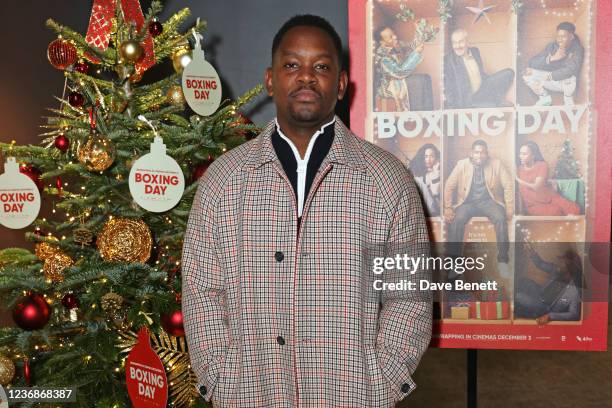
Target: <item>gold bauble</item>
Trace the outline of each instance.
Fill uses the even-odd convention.
[[[191,49],[187,42],[187,45],[183,45],[174,50],[172,57],[172,62],[174,70],[178,73],[181,74],[184,68],[191,62],[192,58],[191,53]]]
[[[103,310],[109,314],[116,314],[121,308],[123,304],[123,297],[117,293],[111,292],[102,296],[101,301],[101,306]]]
[[[90,245],[93,240],[93,234],[88,228],[84,227],[79,227],[73,231],[73,237],[74,241],[81,244],[82,245]]]
[[[182,87],[178,85],[172,85],[168,90],[166,94],[166,99],[167,97],[168,102],[176,106],[179,105],[183,105],[185,102],[184,93],[183,95]]]
[[[10,384],[15,374],[15,366],[12,360],[6,356],[0,353],[0,386],[6,386]]]
[[[56,253],[61,251],[58,247],[47,242],[40,242],[35,245],[35,254],[40,260],[44,261],[52,255]],[[49,237],[54,240],[58,239],[54,237]]]
[[[77,157],[80,163],[86,167],[90,171],[103,171],[110,167],[113,163],[115,158],[115,148],[112,142],[105,136],[97,131],[92,131],[84,143],[80,144],[77,150]]]
[[[45,279],[49,280],[53,282],[62,282],[64,279],[64,270],[74,264],[74,262],[70,256],[61,251],[60,251],[53,254],[44,261],[43,269]]]
[[[120,54],[123,59],[128,62],[132,64],[138,62],[142,58],[144,54],[144,50],[140,43],[135,40],[127,40],[122,42],[120,46]]]
[[[109,108],[114,112],[119,113],[123,113],[127,107],[128,106],[128,102],[125,98],[115,95],[110,95],[106,98],[106,104],[111,107]]]
[[[103,259],[107,261],[122,262],[139,262],[144,263],[149,259],[152,247],[152,235],[150,229],[144,221],[140,220],[121,218],[112,218],[105,223],[102,230],[98,236],[97,243],[98,248]]]

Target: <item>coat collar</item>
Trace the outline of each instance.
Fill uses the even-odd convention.
[[[355,136],[336,115],[334,126],[334,138],[330,149],[321,166],[322,169],[327,162],[336,163],[349,166],[359,170],[365,170],[364,162]],[[268,123],[257,137],[245,164],[244,170],[251,171],[269,162],[277,162],[280,168],[280,163],[272,144],[271,137],[276,128],[274,119]]]

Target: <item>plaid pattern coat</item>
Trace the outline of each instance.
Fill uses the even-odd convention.
[[[393,270],[373,276],[366,249],[372,243],[388,248],[397,244],[408,249],[429,241],[421,203],[412,177],[402,162],[390,153],[356,136],[336,117],[334,141],[314,179],[304,206],[302,225],[298,235],[296,197],[271,144],[274,121],[270,122],[259,136],[227,152],[212,163],[200,181],[190,214],[183,245],[182,270],[182,308],[192,367],[198,378],[198,392],[216,407],[254,408],[259,407],[390,407],[410,393],[416,386],[411,377],[430,341],[432,307],[431,298],[417,298],[409,291],[382,291],[373,289],[372,280],[411,278],[405,270]]]

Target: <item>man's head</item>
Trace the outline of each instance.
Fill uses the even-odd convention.
[[[398,46],[399,44],[397,36],[394,31],[390,28],[388,27],[384,27],[380,32],[380,43],[384,46],[393,48]]]
[[[472,161],[475,165],[483,165],[488,159],[488,147],[486,142],[481,139],[477,139],[472,145],[470,157]]]
[[[265,82],[268,94],[273,97],[276,107],[278,120],[288,126],[305,127],[318,127],[333,117],[336,102],[344,97],[348,81],[347,73],[341,67],[342,44],[338,35],[332,26],[323,18],[311,15],[298,15],[287,21],[275,35],[272,47],[272,66],[267,69],[265,75]]]
[[[466,30],[459,28],[452,32],[451,39],[452,47],[454,52],[457,56],[462,57],[468,52],[468,34]]]
[[[568,22],[561,22],[557,27],[556,41],[558,45],[562,48],[567,49],[573,40],[575,35],[575,24]]]

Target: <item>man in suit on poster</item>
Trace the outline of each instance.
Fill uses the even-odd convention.
[[[272,64],[265,73],[265,85],[276,106],[277,115],[257,137],[233,149],[214,161],[200,180],[185,233],[182,263],[182,306],[190,358],[202,397],[217,407],[392,407],[416,388],[412,376],[431,339],[432,293],[406,290],[375,290],[374,279],[387,283],[408,279],[432,279],[427,269],[412,271],[397,267],[387,268],[382,275],[373,275],[373,266],[367,256],[371,247],[381,247],[387,257],[402,253],[415,257],[429,254],[426,221],[416,186],[407,168],[392,154],[354,135],[333,112],[337,101],[344,97],[348,82],[347,73],[341,66],[341,40],[331,25],[319,16],[295,16],[284,24],[273,39]]]
[[[485,72],[483,61],[478,48],[469,46],[468,35],[466,29],[456,29],[451,36],[452,50],[444,57],[444,80],[445,108],[450,109],[498,107],[511,105],[505,100],[505,96],[514,80],[514,70],[507,68],[490,75]]]
[[[479,139],[472,144],[470,157],[459,160],[446,182],[444,190],[444,218],[449,223],[448,232],[448,239],[451,255],[459,255],[460,249],[464,240],[465,227],[473,217],[479,216],[488,218],[494,226],[498,249],[498,271],[506,278],[510,273],[508,265],[509,257],[509,247],[508,220],[512,218],[514,203],[513,180],[509,171],[500,160],[489,156],[487,143],[483,140]]]
[[[535,106],[552,106],[552,98],[550,91],[563,93],[565,106],[573,106],[575,93],[577,88],[579,75],[584,59],[584,49],[578,37],[575,33],[575,25],[569,22],[562,22],[557,27],[556,40],[548,44],[541,52],[530,59],[529,66],[525,71],[523,78],[525,82],[538,97]]]

